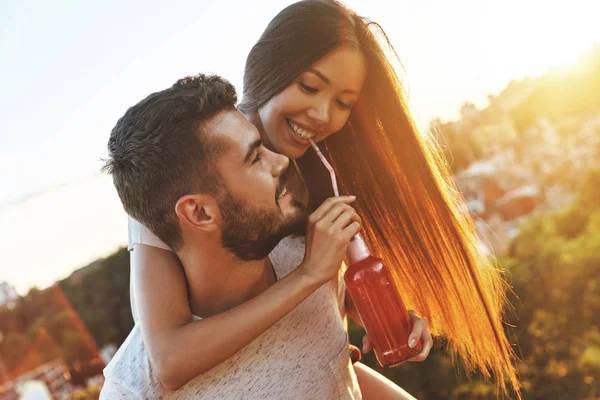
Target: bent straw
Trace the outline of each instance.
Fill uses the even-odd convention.
[[[330,164],[317,146],[312,139],[308,139],[316,153],[330,173],[333,190],[336,197],[338,197],[339,193],[337,184],[337,180],[334,169]],[[349,249],[352,253],[368,254],[368,250],[364,242],[360,236],[360,234],[356,234],[350,239],[351,243]]]
[[[333,168],[322,153],[318,147],[312,139],[309,139],[310,142],[313,148],[322,162],[328,170],[330,174],[333,190],[335,197],[339,196],[339,194],[335,172]]]

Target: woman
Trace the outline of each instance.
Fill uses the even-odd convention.
[[[445,336],[469,373],[479,369],[486,377],[494,377],[504,394],[511,389],[518,393],[519,384],[513,364],[514,355],[503,330],[502,315],[505,285],[499,272],[480,252],[471,222],[462,212],[461,201],[450,183],[449,176],[434,146],[419,134],[406,106],[402,86],[385,51],[397,57],[381,28],[334,1],[308,0],[288,6],[274,18],[251,51],[246,62],[243,99],[238,108],[258,127],[266,147],[296,160],[298,191],[307,193],[310,211],[332,194],[327,173],[309,148],[309,138],[319,143],[334,165],[344,192],[357,195],[356,209],[364,221],[363,236],[372,251],[382,257],[392,269],[398,289],[409,306],[418,310],[430,321],[432,332]],[[194,368],[194,357],[174,359],[174,332],[192,318],[185,294],[185,280],[176,256],[150,240],[132,241],[135,246],[132,259],[132,307],[139,320],[153,362],[168,376],[185,376],[170,386],[177,387],[202,371]],[[364,391],[369,385],[370,374],[358,371],[359,384]],[[167,291],[183,293],[179,298],[164,298]]]

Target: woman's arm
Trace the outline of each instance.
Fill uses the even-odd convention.
[[[185,275],[177,257],[173,252],[150,246],[136,244],[132,253],[132,287],[136,305],[137,315],[146,347],[158,379],[167,389],[176,390],[195,377],[234,355],[278,321],[318,288],[334,277],[338,270],[350,239],[360,228],[359,218],[352,209],[347,210],[349,220],[357,222],[341,230],[322,229],[320,222],[334,221],[340,210],[333,205],[350,202],[348,198],[336,198],[323,204],[309,219],[305,259],[298,268],[257,296],[231,309],[199,321],[193,321],[187,295]]]
[[[187,297],[185,277],[182,269],[174,253],[149,246],[135,245],[132,263],[135,284],[134,291],[137,302],[138,317],[144,342],[158,379],[168,390],[176,390],[195,377],[232,356],[246,346],[296,306],[323,283],[308,278],[299,268],[254,298],[232,309],[199,321],[193,321]]]
[[[361,392],[364,400],[416,400],[413,396],[382,375],[361,363],[357,362],[353,364]]]

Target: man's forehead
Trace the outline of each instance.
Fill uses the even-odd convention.
[[[233,109],[220,112],[206,126],[211,133],[212,139],[220,143],[225,155],[227,153],[245,153],[249,146],[256,141],[260,139],[257,129],[247,120],[239,110]]]

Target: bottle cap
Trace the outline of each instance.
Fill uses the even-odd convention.
[[[369,257],[370,253],[365,243],[358,233],[352,238],[351,242],[348,246],[346,256],[350,265],[354,264],[363,260]]]

